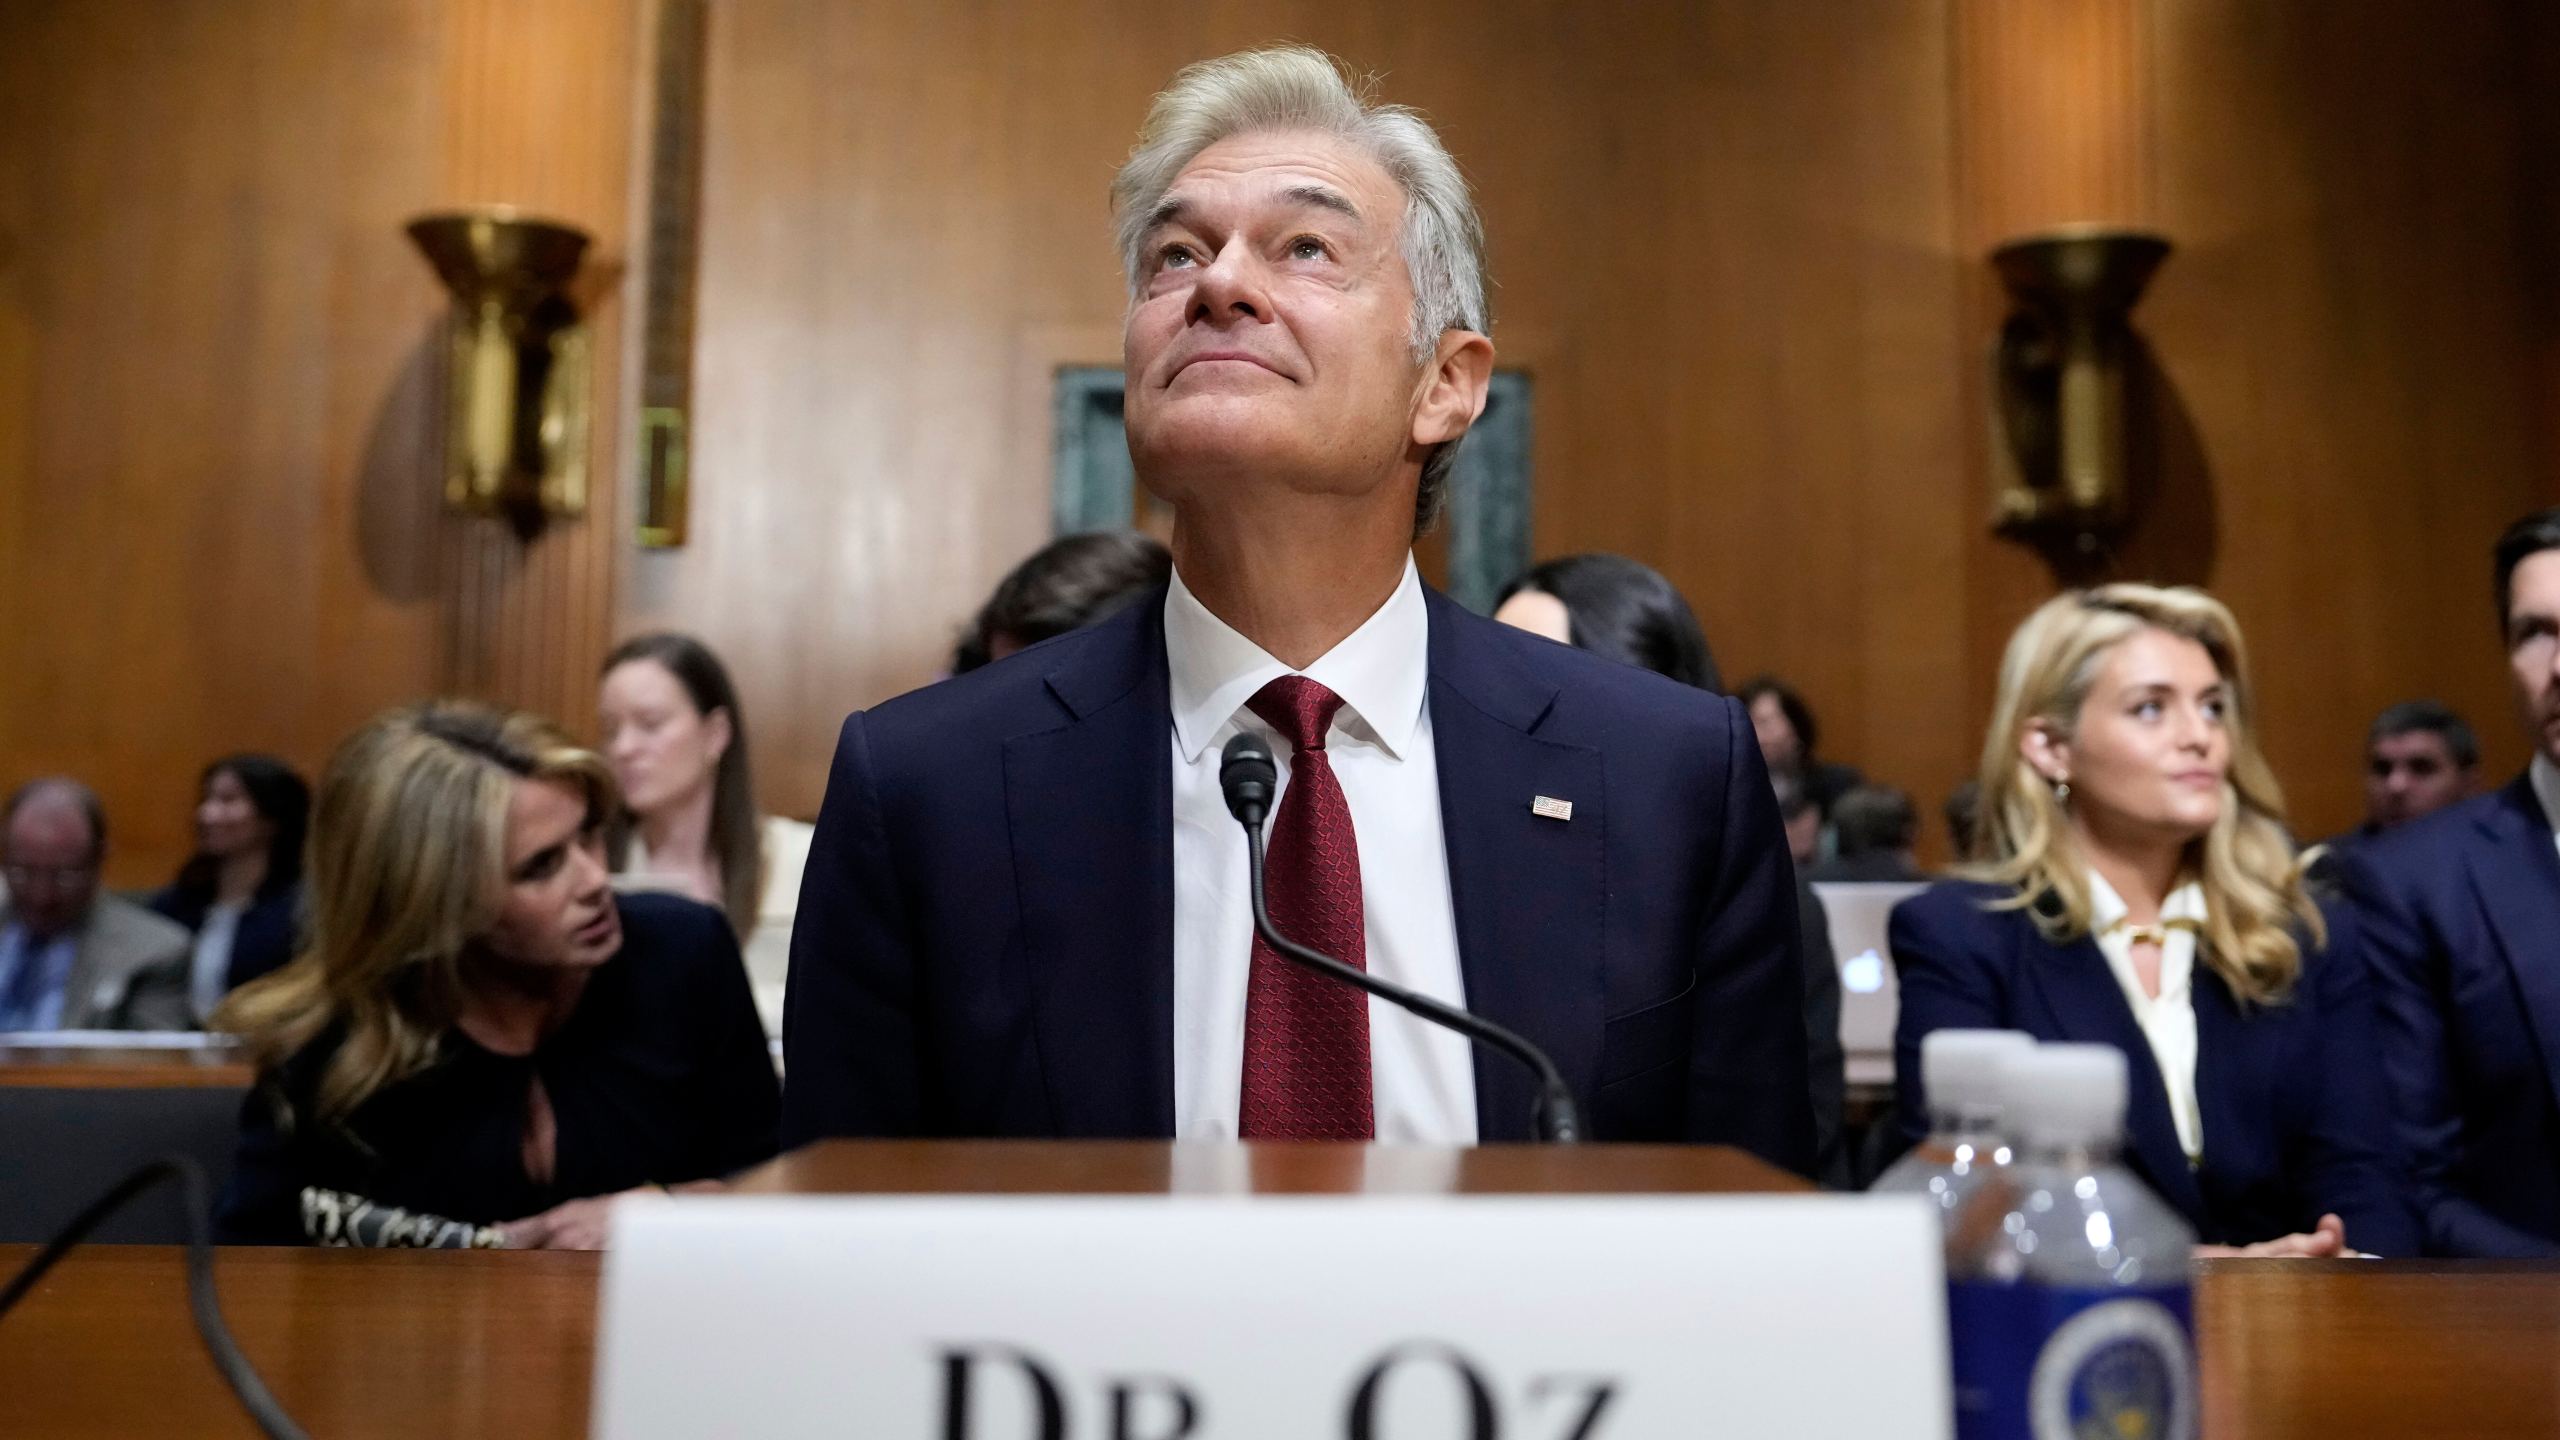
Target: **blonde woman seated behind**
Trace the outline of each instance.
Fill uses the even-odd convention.
[[[1918,1060],[1921,1037],[1938,1028],[2009,1028],[2046,1040],[2111,1043],[2128,1056],[2127,1159],[2133,1169],[2194,1225],[2209,1250],[2241,1246],[2256,1254],[2418,1253],[2415,1220],[2404,1193],[2374,1051],[2374,1001],[2345,909],[2312,897],[2282,821],[2280,792],[2252,734],[2254,711],[2238,627],[2226,607],[2197,590],[2119,584],[2062,596],[2041,607],[2011,638],[1980,772],[1981,814],[1971,878],[1938,885],[1895,910],[1889,940],[1900,974],[1897,1070],[1902,1133],[1916,1140],[1927,1116]]]
[[[626,890],[665,890],[720,907],[738,937],[766,1033],[779,1037],[794,917],[813,831],[807,823],[757,814],[745,719],[726,668],[708,648],[687,635],[655,634],[632,638],[615,649],[603,665],[599,708],[604,747],[623,792],[628,817],[608,836],[616,883]]]
[[[306,948],[286,967],[233,993],[212,1023],[244,1038],[261,1077],[245,1108],[237,1165],[216,1219],[230,1242],[580,1248],[601,1246],[611,1197],[622,1192],[712,1180],[772,1155],[777,1145],[778,1086],[729,930],[716,910],[672,896],[615,896],[604,865],[601,832],[617,800],[606,764],[537,718],[442,702],[383,716],[342,745],[322,779],[310,838]]]

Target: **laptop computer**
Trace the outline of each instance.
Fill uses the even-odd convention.
[[[1840,1030],[1847,1080],[1853,1084],[1889,1085],[1894,1077],[1894,1034],[1898,1005],[1898,982],[1886,940],[1891,909],[1927,888],[1921,883],[1817,883],[1810,886],[1824,907],[1842,992]]]

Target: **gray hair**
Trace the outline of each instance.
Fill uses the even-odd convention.
[[[1135,148],[1110,186],[1118,241],[1133,295],[1143,275],[1141,250],[1156,207],[1184,167],[1203,150],[1230,136],[1261,130],[1306,128],[1354,143],[1383,167],[1407,196],[1399,240],[1414,294],[1410,347],[1417,366],[1429,361],[1450,329],[1490,333],[1482,261],[1483,231],[1463,174],[1425,118],[1409,107],[1375,103],[1370,84],[1356,83],[1337,61],[1316,49],[1290,46],[1243,52],[1188,66],[1155,98]],[[1416,499],[1416,535],[1428,530],[1444,500],[1462,437],[1436,446],[1425,462]]]

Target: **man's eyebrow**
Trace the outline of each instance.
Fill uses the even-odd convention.
[[[1293,205],[1329,210],[1357,222],[1365,218],[1355,203],[1338,190],[1328,186],[1311,183],[1298,183],[1281,192],[1281,198]],[[1158,228],[1183,221],[1192,210],[1192,202],[1182,195],[1167,195],[1148,211],[1145,229],[1150,232]]]
[[[1283,198],[1295,204],[1331,210],[1356,222],[1364,218],[1356,205],[1346,196],[1331,187],[1309,183],[1302,183],[1291,186],[1283,192]]]

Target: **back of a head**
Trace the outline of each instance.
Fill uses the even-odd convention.
[[[1135,147],[1113,180],[1110,193],[1124,271],[1134,295],[1144,260],[1140,252],[1156,208],[1190,160],[1225,138],[1260,131],[1310,131],[1333,136],[1365,151],[1398,184],[1407,200],[1398,235],[1414,298],[1409,343],[1415,364],[1426,362],[1450,329],[1489,333],[1481,223],[1463,174],[1426,119],[1406,106],[1378,103],[1339,61],[1312,47],[1280,46],[1241,52],[1185,67],[1154,100]],[[1416,500],[1416,535],[1429,528],[1444,501],[1460,442],[1440,443],[1424,465]]]
[[[1594,552],[1556,558],[1538,564],[1505,587],[1501,600],[1526,589],[1550,595],[1565,607],[1573,646],[1623,663],[1638,666],[1699,689],[1721,692],[1722,682],[1702,627],[1688,602],[1664,575],[1621,554]]]
[[[1837,853],[1844,858],[1875,853],[1888,853],[1910,850],[1916,841],[1917,823],[1916,810],[1910,797],[1898,788],[1870,783],[1849,788],[1834,803],[1831,815],[1837,841]]]
[[[1062,537],[1049,543],[1006,574],[976,617],[954,656],[953,673],[964,673],[999,658],[998,645],[1023,648],[1105,619],[1169,582],[1172,557],[1160,541],[1136,532],[1093,532]]]

